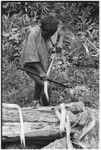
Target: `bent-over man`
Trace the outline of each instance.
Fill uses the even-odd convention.
[[[49,63],[49,50],[48,46],[49,46],[48,42],[50,42],[51,35],[52,37],[56,31],[57,31],[59,22],[58,21],[56,17],[49,15],[47,16],[45,16],[41,21],[40,25],[35,25],[29,32],[26,41],[26,45],[24,51],[24,63],[23,67],[28,70],[32,71],[40,76],[40,78],[28,72],[26,72],[35,82],[35,95],[34,99],[40,101],[38,102],[42,102],[44,106],[50,105],[49,104],[49,102],[48,102],[44,92],[44,80],[46,77],[46,73],[48,69]],[[61,33],[60,36],[58,32],[59,41],[58,39],[59,42],[58,42],[56,50],[59,51],[61,51],[62,47],[63,37]]]

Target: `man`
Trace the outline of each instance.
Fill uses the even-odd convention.
[[[40,98],[44,106],[50,105],[49,104],[49,102],[48,102],[44,92],[44,81],[46,78],[46,73],[48,69],[49,63],[49,54],[48,43],[52,35],[54,35],[58,29],[58,23],[59,25],[57,18],[51,15],[47,15],[49,16],[45,16],[41,21],[40,25],[37,25],[32,28],[29,33],[27,37],[26,44],[24,52],[24,63],[23,67],[28,70],[32,71],[40,76],[40,78],[28,72],[26,72],[35,82],[35,100],[39,100],[40,103]],[[63,37],[64,36],[60,36],[59,41],[57,45],[58,45],[56,49],[58,51],[60,51],[62,47]],[[59,33],[58,34],[59,36]]]

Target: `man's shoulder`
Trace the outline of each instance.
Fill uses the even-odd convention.
[[[34,35],[38,35],[40,33],[41,29],[39,25],[36,25],[29,30],[30,34]]]

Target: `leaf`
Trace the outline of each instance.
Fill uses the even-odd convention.
[[[5,32],[6,33],[3,33],[4,38],[5,37],[9,37],[10,34]]]
[[[9,5],[9,3],[4,3],[2,7],[7,9],[7,8]]]
[[[11,31],[14,32],[18,30],[18,28],[12,28]]]
[[[17,34],[12,34],[10,38],[8,39],[10,40],[14,39],[18,40],[19,34],[20,33],[15,33]]]

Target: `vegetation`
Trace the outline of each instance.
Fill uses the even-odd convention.
[[[59,20],[63,22],[66,32],[64,40],[63,49],[64,56],[62,60],[61,56],[57,56],[54,66],[51,73],[51,78],[57,81],[65,84],[67,83],[72,86],[72,91],[69,93],[69,89],[65,89],[61,87],[53,86],[52,87],[51,105],[55,105],[61,102],[68,102],[82,100],[86,105],[91,107],[98,108],[99,92],[99,58],[98,54],[99,44],[99,2],[95,1],[81,1],[83,2],[78,1],[72,2],[32,2],[15,2],[1,2],[2,20],[2,102],[6,102],[19,104],[22,107],[31,105],[33,99],[34,87],[34,83],[24,72],[17,70],[17,66],[19,65],[21,60],[20,56],[23,51],[24,40],[26,36],[27,31],[33,26],[40,21],[40,18],[45,15],[51,13],[56,13]],[[85,43],[86,47],[83,47]],[[65,60],[65,63],[62,61]],[[85,40],[88,39],[89,41]]]

